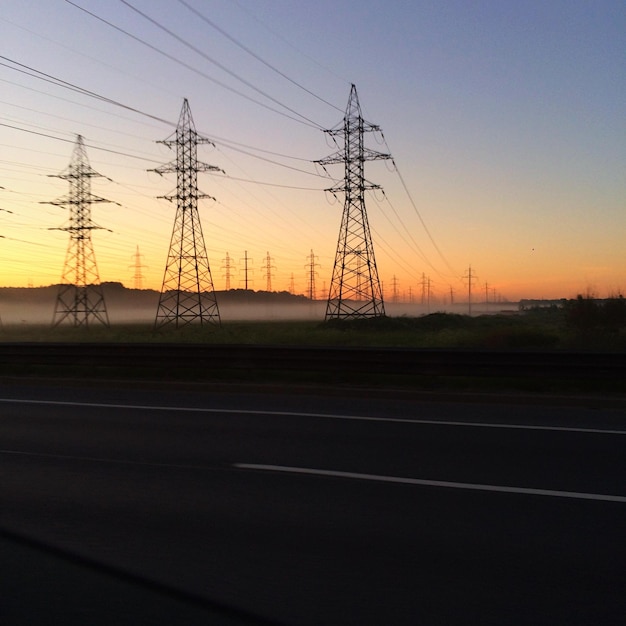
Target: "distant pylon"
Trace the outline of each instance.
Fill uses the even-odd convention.
[[[330,164],[343,163],[345,168],[344,180],[326,191],[336,194],[344,192],[344,207],[325,318],[346,318],[377,317],[385,315],[383,296],[379,278],[365,205],[364,192],[368,189],[377,189],[381,187],[366,181],[364,177],[364,161],[392,158],[389,154],[379,153],[364,147],[364,132],[379,131],[379,127],[364,121],[362,116],[355,85],[352,86],[342,127],[325,131],[332,137],[343,137],[344,147],[334,154],[317,162],[323,167]]]
[[[140,272],[145,266],[141,264],[141,255],[139,250],[139,246],[137,244],[136,252],[133,256],[134,260],[134,264],[130,266],[134,269],[133,280],[133,287],[135,290],[139,290],[143,289],[143,279],[146,277]]]
[[[265,263],[266,292],[272,292],[272,269],[276,269],[276,266],[272,265],[272,259],[268,251],[266,254]]]
[[[311,254],[307,258],[310,262],[305,266],[308,270],[307,274],[308,278],[308,296],[310,300],[316,300],[316,284],[315,277],[317,274],[314,267],[319,267],[319,264],[315,262],[316,256],[311,248]]]
[[[394,273],[392,281],[392,299],[394,303],[397,303],[399,300],[398,281],[396,276]]]
[[[469,267],[468,272],[463,278],[468,278],[468,313],[471,317],[472,311],[472,289],[473,283],[477,278],[476,274],[472,272],[472,268],[470,263]]]
[[[231,289],[231,271],[233,267],[232,262],[231,264],[231,259],[228,252],[226,252],[226,256],[223,262],[225,263],[221,267],[221,269],[225,269],[226,271],[224,275],[225,279],[225,290],[228,291]]]
[[[57,326],[66,320],[74,326],[83,326],[88,327],[90,323],[97,322],[109,327],[108,316],[97,267],[90,231],[100,228],[91,220],[91,204],[98,202],[110,202],[91,193],[91,178],[102,176],[90,167],[81,134],[77,136],[69,167],[60,174],[53,176],[69,181],[69,193],[57,200],[45,203],[70,209],[69,225],[54,230],[62,230],[70,233],[70,239],[66,254],[59,292],[57,296],[52,325]]]
[[[244,259],[240,259],[244,261],[244,289],[247,291],[249,287],[249,275],[253,270],[249,269],[249,264],[253,261],[248,255],[247,249],[244,254]]]
[[[177,208],[155,323],[155,328],[174,323],[176,328],[192,323],[219,325],[221,321],[198,211],[198,199],[209,197],[197,189],[197,172],[222,171],[219,167],[197,162],[197,144],[212,143],[197,134],[187,99],[184,99],[179,121],[173,138],[161,142],[169,147],[176,146],[176,160],[152,171],[162,174],[176,172],[177,176],[176,194],[161,196],[170,201],[176,200]]]

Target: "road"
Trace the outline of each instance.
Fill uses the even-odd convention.
[[[602,402],[536,404],[519,397],[497,402],[432,400],[370,392],[331,394],[150,389],[2,384],[0,390],[0,513],[2,573],[0,594],[0,622],[10,624],[234,623],[319,624],[622,624],[626,615],[626,415],[623,406],[604,407]],[[62,553],[80,557],[81,561],[64,561]],[[38,545],[15,541],[16,534]],[[207,619],[213,602],[219,611]]]

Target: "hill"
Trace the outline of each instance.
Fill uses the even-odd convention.
[[[222,318],[237,320],[268,319],[318,319],[323,316],[323,308],[326,304],[319,301],[313,302],[301,295],[294,295],[287,292],[270,292],[238,289],[226,291],[217,291],[216,295]],[[0,287],[0,317],[4,324],[47,324],[52,322],[59,284],[32,288]],[[110,323],[151,323],[155,318],[159,300],[159,292],[150,289],[144,290],[130,289],[118,282],[101,283]]]

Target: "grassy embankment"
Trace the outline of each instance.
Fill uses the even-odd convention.
[[[85,328],[14,325],[0,328],[0,342],[98,342],[119,343],[130,342],[279,345],[292,346],[362,346],[488,350],[626,352],[626,304],[622,298],[599,303],[580,298],[559,307],[529,310],[518,315],[487,315],[475,317],[438,313],[416,318],[403,317],[362,320],[321,322],[309,321],[226,322],[219,326],[190,325],[176,330],[173,326],[155,330],[152,326],[137,324],[106,327],[99,325]],[[473,377],[452,380],[428,377],[394,377],[390,381],[374,376],[357,379],[360,384],[391,385],[402,387],[487,390],[578,391],[624,391],[623,384],[608,383],[597,380],[514,380],[503,377],[479,380]],[[327,376],[315,372],[239,372],[214,372],[202,379],[242,380],[246,382],[283,381],[331,382]],[[177,372],[177,379],[197,380],[199,372]],[[125,374],[132,378],[143,375],[131,367]],[[346,373],[345,382],[353,382]]]
[[[0,342],[27,342],[167,342],[229,344],[352,346],[435,348],[560,350],[626,351],[626,305],[618,298],[621,311],[605,320],[599,313],[602,309],[587,311],[589,304],[586,300],[570,301],[569,306],[546,309],[535,309],[516,315],[486,315],[475,317],[453,314],[438,313],[414,318],[404,317],[322,322],[310,321],[225,322],[220,325],[190,325],[177,329],[172,325],[155,330],[152,325],[139,324],[83,327],[22,325],[0,327]]]

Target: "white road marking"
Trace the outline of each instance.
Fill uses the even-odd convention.
[[[626,435],[626,430],[600,429],[572,427],[493,423],[438,420],[348,415],[322,413],[244,409],[232,409],[141,405],[66,401],[15,399],[6,398],[0,398],[0,403],[83,407],[88,408],[101,408],[171,412],[182,412],[224,414],[259,415],[316,418],[353,421],[363,421],[458,427],[491,428],[511,429],[541,431],[572,432],[594,434]]]
[[[262,464],[236,463],[231,466],[237,469],[269,471],[286,473],[333,477],[390,483],[484,491],[568,498],[590,500],[595,500],[626,503],[626,496],[621,496],[531,488],[479,484],[379,475],[351,472]],[[217,468],[197,465],[147,462],[116,459],[47,453],[0,449],[0,454],[19,456],[46,458],[96,463],[107,463],[111,464],[198,470],[213,470]]]
[[[626,496],[622,496],[554,490],[479,484],[399,477],[340,471],[260,464],[237,463],[232,466],[238,469],[269,471],[296,474],[301,474],[390,483],[447,488],[531,495],[577,499],[626,503]]]

